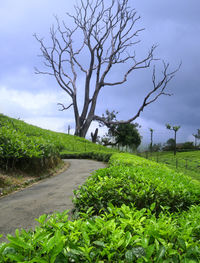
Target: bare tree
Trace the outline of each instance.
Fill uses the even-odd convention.
[[[60,102],[61,110],[66,110],[73,106],[76,127],[75,128],[75,134],[84,138],[92,122],[97,120],[109,125],[103,117],[95,114],[98,96],[103,87],[115,86],[123,84],[127,81],[128,76],[135,70],[149,68],[154,60],[155,45],[151,47],[147,54],[142,59],[138,60],[134,50],[135,45],[139,43],[138,35],[143,29],[137,29],[136,22],[140,19],[135,10],[129,7],[129,0],[110,0],[105,2],[104,0],[81,0],[78,4],[74,6],[75,10],[74,15],[67,13],[67,16],[72,19],[74,27],[70,27],[64,21],[60,22],[56,16],[56,30],[53,25],[50,31],[52,46],[48,47],[42,38],[35,36],[40,45],[41,55],[44,59],[45,71],[36,69],[36,73],[54,76],[60,86],[67,94],[71,99],[71,103],[66,106]],[[153,84],[151,90],[147,93],[141,105],[136,113],[131,116],[127,121],[118,121],[118,123],[129,123],[135,120],[140,114],[146,106],[154,102],[162,95],[172,95],[164,91],[167,85],[174,76],[178,69],[169,73],[169,64],[163,63],[163,71],[160,79],[156,81],[156,70],[154,66],[153,71],[152,80]],[[81,108],[77,99],[78,80],[79,76],[84,77],[84,96],[83,107]],[[121,76],[119,71],[119,78],[114,81],[108,81],[109,72],[110,74],[117,66],[127,64],[127,69]],[[83,61],[83,56],[87,56],[87,61]],[[78,41],[76,40],[78,35]]]

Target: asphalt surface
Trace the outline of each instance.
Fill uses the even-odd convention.
[[[70,162],[70,167],[64,172],[60,174],[53,177],[48,178],[27,188],[4,197],[0,198],[0,234],[4,234],[4,237],[0,239],[0,243],[7,240],[5,236],[7,234],[14,234],[16,228],[20,229],[22,228],[27,229],[34,228],[37,223],[34,219],[43,214],[49,214],[53,213],[57,211],[61,212],[67,209],[72,209],[73,205],[71,199],[73,195],[73,190],[79,187],[79,185],[83,184],[87,177],[90,176],[93,171],[105,167],[104,163],[91,160],[81,160],[69,159],[65,161]]]

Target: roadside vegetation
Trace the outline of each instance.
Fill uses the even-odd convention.
[[[49,131],[26,123],[20,120],[17,120],[0,114],[0,196],[8,193],[25,186],[49,175],[54,174],[59,170],[65,169],[65,165],[61,158],[92,158],[101,159],[101,152],[108,152],[108,156],[103,155],[108,160],[110,156],[109,152],[113,152],[114,150],[98,145],[94,144],[86,139],[75,136]]]
[[[34,231],[16,230],[16,237],[8,235],[9,244],[3,243],[0,246],[0,262],[118,262],[200,262],[200,234],[199,230],[200,210],[199,202],[200,190],[200,183],[182,174],[169,169],[165,165],[155,163],[139,157],[128,154],[116,154],[112,155],[109,162],[109,167],[96,171],[75,193],[73,202],[75,206],[73,219],[69,221],[67,212],[41,216],[38,220],[40,224]]]

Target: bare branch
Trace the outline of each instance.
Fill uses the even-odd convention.
[[[73,107],[73,103],[72,102],[69,106],[65,107],[64,104],[60,103],[57,103],[58,106],[59,104],[62,108],[58,110],[61,111],[68,110],[72,105]]]
[[[34,66],[35,74],[42,74],[47,75],[54,76],[54,74],[49,72],[44,71],[44,72],[39,70],[35,67]]]
[[[170,96],[173,94],[167,93],[166,94],[165,90],[169,81],[173,78],[175,73],[180,69],[181,64],[173,71],[172,72],[168,72],[169,64],[165,64],[163,61],[164,70],[163,71],[163,75],[162,79],[158,82],[156,84],[156,71],[154,66],[153,70],[152,79],[153,87],[151,91],[147,93],[147,94],[144,99],[143,102],[135,115],[129,119],[125,121],[107,121],[106,118],[98,116],[94,116],[93,119],[94,120],[102,122],[106,125],[108,126],[112,124],[129,123],[133,121],[140,116],[141,112],[143,112],[144,108],[150,104],[151,104],[157,100],[161,95],[165,95]]]

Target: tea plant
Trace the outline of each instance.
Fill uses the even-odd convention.
[[[113,154],[110,160],[111,167],[99,170],[96,172],[78,189],[73,192],[75,196],[73,200],[76,212],[85,211],[90,207],[93,207],[95,213],[102,212],[105,210],[109,202],[111,202],[117,206],[133,204],[139,209],[146,208],[150,208],[153,203],[155,204],[154,212],[155,211],[157,215],[164,207],[168,208],[170,212],[174,212],[182,210],[186,210],[192,205],[199,204],[200,196],[200,186],[199,182],[193,181],[186,176],[169,169],[163,165],[148,161],[142,158],[126,154]]]
[[[34,159],[42,160],[56,157],[61,154],[63,158],[91,158],[99,160],[109,161],[109,167],[96,172],[78,189],[74,191],[75,195],[73,201],[75,206],[73,220],[69,220],[67,211],[48,216],[43,214],[38,220],[41,225],[36,227],[34,231],[16,230],[15,236],[7,235],[9,242],[0,244],[0,263],[7,262],[11,263],[18,262],[49,262],[53,263],[72,262],[140,262],[174,263],[178,262],[189,263],[200,262],[200,229],[199,225],[200,217],[200,183],[163,165],[129,154],[113,154],[113,150],[93,144],[85,139],[41,129],[23,122],[0,115],[0,161],[8,162],[29,160],[34,164]]]
[[[69,221],[66,212],[54,214],[50,216],[43,215],[38,220],[41,225],[36,227],[35,231],[29,231],[21,230],[20,233],[17,229],[15,237],[8,234],[9,244],[3,243],[0,246],[0,262],[50,262],[54,263],[71,262],[162,262],[166,263],[177,262],[199,262],[200,258],[200,242],[198,236],[194,237],[190,237],[191,231],[183,232],[182,225],[184,220],[191,220],[194,211],[190,211],[186,213],[184,218],[178,219],[178,216],[161,213],[158,218],[151,214],[150,210],[143,209],[139,211],[134,207],[123,205],[118,208],[109,203],[108,212],[99,216],[92,216],[92,209],[82,214],[80,219]],[[200,221],[200,213],[198,213],[195,218]]]
[[[75,156],[77,158],[95,158],[102,161],[108,160],[111,154],[106,157],[105,151],[112,154],[113,150],[99,145],[94,144],[87,140],[74,136],[61,133],[58,133],[47,130],[45,130],[35,126],[27,124],[22,121],[10,118],[0,114],[0,165],[5,169],[9,168],[10,169],[19,168],[23,167],[23,163],[27,164],[31,163],[35,164],[35,159],[38,159],[38,163],[42,163],[39,161],[42,160],[52,158],[58,158],[60,155],[63,159],[71,155]]]

